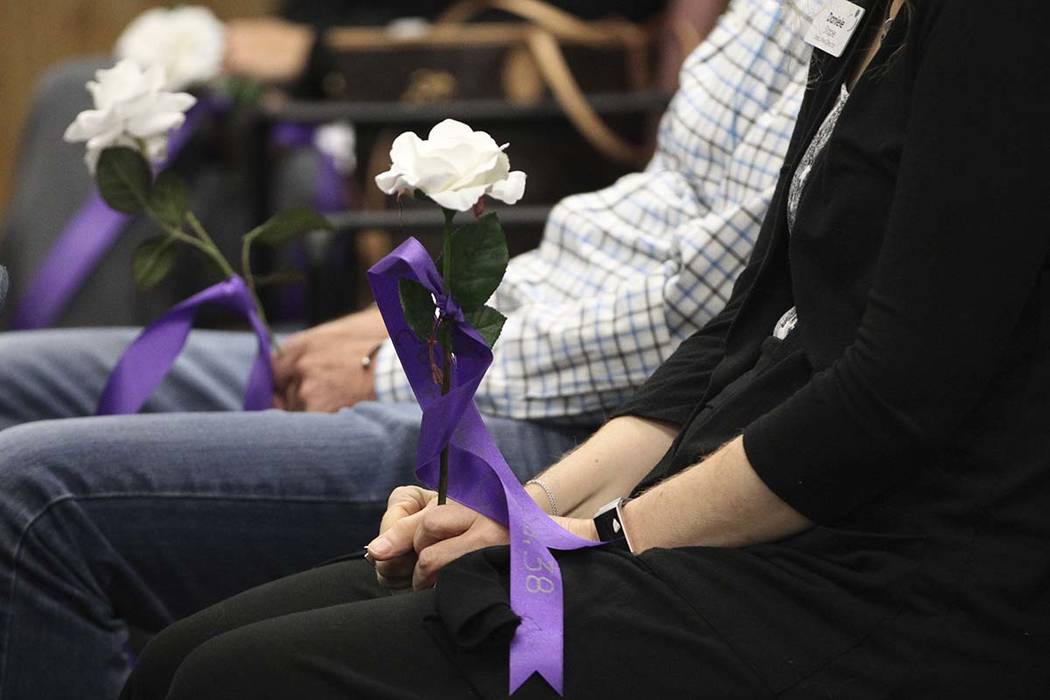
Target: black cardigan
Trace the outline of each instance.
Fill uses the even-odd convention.
[[[753,253],[723,313],[685,342],[619,412],[681,424],[678,440],[642,487],[687,467],[741,432],[749,459],[767,486],[819,526],[780,542],[737,549],[692,548],[647,551],[641,559],[696,608],[775,691],[793,687],[822,668],[859,692],[865,687],[911,688],[900,697],[944,697],[943,688],[970,689],[953,697],[1050,697],[1050,636],[1050,266],[1050,52],[1050,2],[1038,1],[915,0],[909,18],[898,20],[872,66],[855,86],[830,141],[814,166],[790,236],[785,207],[790,176],[886,9],[884,0],[863,0],[868,9],[863,29],[840,60],[817,52],[807,94],[778,188]],[[783,343],[770,337],[778,318],[794,304],[800,325]]]
[[[901,48],[908,22],[901,22],[851,96],[844,113],[803,194],[794,235],[788,235],[785,204],[790,177],[783,177],[751,260],[723,313],[682,345],[621,411],[686,425],[695,411],[755,363],[761,345],[784,310],[797,305],[803,347],[815,373],[801,390],[743,428],[746,451],[757,472],[785,500],[817,521],[834,520],[909,474],[918,457],[957,444],[965,420],[994,398],[995,378],[1036,356],[1050,240],[1050,136],[1050,63],[1046,55],[1047,4],[918,0],[908,42]],[[790,174],[833,101],[863,42],[854,40],[851,52],[838,61],[819,56],[783,173]],[[881,15],[878,0],[870,0],[869,25]]]

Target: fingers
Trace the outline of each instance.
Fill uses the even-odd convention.
[[[301,412],[305,410],[303,402],[300,393],[300,381],[296,378],[290,381],[284,392],[284,400],[286,410],[294,412]]]
[[[307,343],[303,333],[298,333],[288,338],[282,345],[280,352],[274,354],[272,360],[275,386],[278,391],[284,391],[296,375],[296,366],[299,359],[305,351]]]
[[[476,512],[457,503],[450,502],[443,506],[425,509],[419,526],[414,533],[413,542],[413,547],[416,552],[421,554],[429,547],[439,542],[462,535],[472,526],[479,516]]]
[[[416,552],[411,549],[403,554],[390,554],[390,551],[399,551],[404,548],[406,541],[411,548],[412,536],[422,518],[422,511],[437,498],[435,492],[416,486],[401,486],[394,489],[388,498],[387,509],[383,516],[379,530],[381,535],[368,546],[369,556],[376,568],[377,579],[381,585],[393,588],[406,588],[410,586],[412,575],[416,562]],[[383,541],[389,544],[391,549],[387,550]],[[393,530],[401,522],[400,529]],[[389,537],[382,536],[389,533]]]
[[[431,510],[433,501],[426,501],[422,494],[412,492],[413,487],[403,487],[403,491],[396,490],[391,496],[393,505],[389,506],[381,524],[381,534],[367,546],[368,552],[375,561],[385,561],[412,552],[415,534],[425,514]],[[423,509],[418,507],[423,502]],[[417,489],[425,494],[425,490]]]
[[[407,587],[416,559],[416,552],[412,549],[413,535],[423,516],[424,510],[399,519],[381,535],[368,545],[367,551],[375,566],[378,580],[381,584],[393,587]]]
[[[380,584],[389,588],[399,589],[408,588],[412,585],[413,572],[417,561],[417,556],[413,553],[382,562],[374,562],[377,580]]]
[[[435,543],[418,553],[414,568],[411,574],[411,585],[414,590],[422,590],[433,586],[438,572],[448,564],[466,554],[488,545],[479,536],[469,532],[463,535]]]
[[[381,520],[379,531],[380,535],[387,530],[398,520],[422,511],[437,496],[435,492],[417,486],[410,485],[395,487],[388,498],[387,509]]]
[[[417,590],[432,586],[438,572],[449,563],[463,555],[493,545],[505,544],[509,541],[508,532],[504,526],[458,503],[450,503],[444,506],[425,509],[414,539],[414,547],[417,554],[417,561],[412,576],[412,587]]]

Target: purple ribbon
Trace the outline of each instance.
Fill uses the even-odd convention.
[[[14,330],[31,330],[52,326],[102,258],[113,246],[133,217],[110,209],[97,190],[92,193],[63,230],[23,291],[12,313],[10,327]],[[186,118],[182,126],[173,132],[168,144],[168,155],[161,168],[167,167],[181,152],[204,120],[222,108],[218,102],[203,99],[186,113]]]
[[[463,318],[461,309],[444,292],[444,284],[427,251],[412,237],[369,270],[369,281],[398,355],[423,413],[417,456],[417,477],[432,487],[438,483],[440,453],[447,444],[449,451],[449,495],[455,500],[509,527],[511,563],[511,607],[522,620],[510,645],[510,691],[511,695],[536,671],[560,694],[564,693],[563,594],[560,568],[550,550],[572,550],[601,544],[579,538],[560,527],[531,500],[504,459],[484,425],[472,398],[492,360],[492,352],[482,338]],[[450,325],[454,358],[450,392],[443,397],[432,376],[428,349],[407,324],[399,301],[398,280],[403,278],[417,281],[438,298]]]
[[[254,301],[244,281],[238,276],[233,276],[181,302],[147,327],[125,351],[112,372],[98,404],[96,415],[117,415],[137,413],[170,370],[184,346],[198,308],[206,304],[216,304],[246,316],[258,340],[258,352],[249,375],[244,401],[244,411],[264,410],[271,407],[274,381],[270,355],[269,336],[257,312]]]

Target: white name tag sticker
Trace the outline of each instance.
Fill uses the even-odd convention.
[[[848,0],[826,0],[824,6],[817,14],[809,30],[804,38],[805,42],[816,48],[826,52],[837,58],[841,57],[860,24],[866,10]]]

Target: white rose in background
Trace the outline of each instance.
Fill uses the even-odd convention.
[[[337,171],[345,175],[353,172],[356,168],[356,132],[351,124],[344,122],[334,122],[318,127],[314,137],[314,146],[321,153],[331,159]]]
[[[510,171],[509,159],[504,152],[507,145],[500,147],[486,132],[475,132],[466,124],[449,119],[435,126],[424,141],[412,132],[403,133],[394,141],[391,151],[391,169],[375,177],[378,187],[387,194],[421,191],[445,209],[456,211],[470,211],[484,195],[513,205],[523,197],[526,180],[525,172]]]
[[[160,66],[153,66],[144,70],[135,62],[128,60],[119,62],[114,68],[96,71],[96,80],[88,83],[87,87],[94,100],[94,109],[81,112],[67,129],[64,136],[66,142],[87,142],[86,161],[90,171],[94,173],[99,156],[104,149],[114,146],[128,146],[142,151],[148,160],[156,164],[162,162],[166,156],[169,132],[182,126],[185,120],[185,112],[197,102],[191,94],[166,92],[163,70]]]
[[[118,59],[133,60],[142,67],[161,66],[164,72],[166,89],[174,91],[214,80],[221,73],[225,51],[225,26],[208,8],[197,6],[182,6],[172,9],[158,8],[146,11],[130,23],[116,43],[115,52]]]

